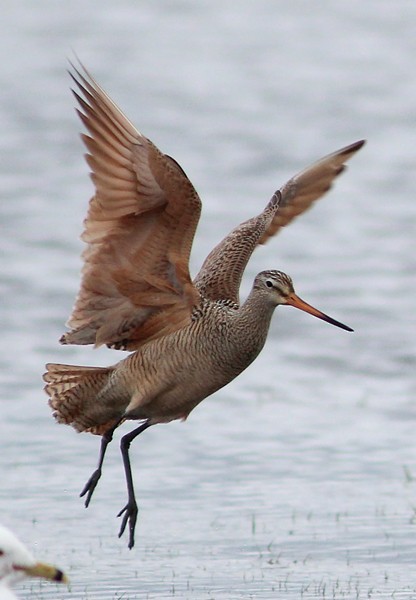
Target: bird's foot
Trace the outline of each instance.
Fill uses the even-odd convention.
[[[125,507],[118,513],[117,517],[123,516],[123,518],[118,536],[120,538],[123,534],[125,530],[128,522],[129,526],[129,541],[128,545],[129,549],[133,548],[135,541],[134,537],[138,511],[137,502],[133,499],[129,499]]]
[[[92,496],[98,482],[101,476],[101,468],[96,469],[87,482],[84,487],[80,494],[80,498],[86,495],[85,503],[85,507],[88,507]]]

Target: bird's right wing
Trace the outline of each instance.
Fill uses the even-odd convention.
[[[95,194],[90,203],[82,238],[87,245],[83,254],[84,263],[80,290],[67,325],[72,329],[61,337],[61,344],[106,344],[115,348],[132,349],[149,339],[164,335],[181,327],[190,321],[193,307],[199,303],[199,294],[192,283],[189,272],[189,256],[201,209],[201,202],[192,184],[178,164],[171,158],[159,151],[156,146],[136,129],[89,74],[85,70],[85,76],[75,70],[73,78],[83,97],[74,92],[81,109],[79,115],[91,135],[83,135],[83,140],[89,152],[86,157],[92,172]]]

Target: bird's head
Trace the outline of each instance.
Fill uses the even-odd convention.
[[[46,563],[36,562],[34,558],[24,545],[20,542],[12,532],[5,527],[0,525],[0,584],[7,586],[26,577],[37,577],[59,582],[68,582],[66,575],[59,569]]]
[[[275,270],[267,270],[259,273],[255,279],[254,288],[271,302],[274,306],[281,305],[289,305],[306,312],[331,324],[348,331],[353,331],[351,328],[339,322],[305,302],[295,293],[293,283],[291,278],[283,272]]]

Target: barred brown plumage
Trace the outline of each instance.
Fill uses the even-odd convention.
[[[82,74],[74,68],[73,79],[83,97],[74,92],[81,109],[78,113],[90,134],[82,136],[89,153],[87,157],[96,191],[90,203],[83,236],[86,245],[80,291],[68,323],[70,330],[60,338],[63,344],[99,344],[135,351],[112,367],[100,368],[48,364],[44,377],[51,407],[58,422],[69,424],[78,430],[103,435],[98,466],[82,491],[88,505],[101,474],[106,449],[115,429],[127,418],[144,422],[122,438],[121,448],[128,489],[128,502],[119,514],[123,516],[119,536],[129,524],[129,547],[133,547],[137,510],[128,450],[133,439],[151,425],[186,418],[199,402],[231,381],[254,360],[264,345],[274,309],[280,304],[292,305],[341,328],[351,329],[307,304],[295,294],[291,279],[279,270],[264,271],[258,274],[247,300],[240,305],[239,290],[242,275],[254,249],[276,233],[327,191],[348,160],[363,146],[362,140],[323,158],[292,178],[277,191],[261,213],[238,226],[209,254],[196,278],[192,282],[189,271],[189,256],[201,209],[201,202],[192,184],[176,161],[161,152],[133,126],[86,70]]]

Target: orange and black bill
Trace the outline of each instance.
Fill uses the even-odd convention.
[[[295,307],[327,322],[331,324],[341,328],[347,331],[354,331],[351,328],[332,318],[324,313],[313,307],[304,301],[298,296],[294,292],[287,297],[286,304],[290,305]]]

